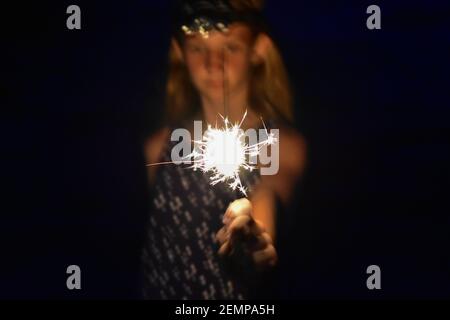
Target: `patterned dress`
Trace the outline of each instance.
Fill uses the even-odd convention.
[[[208,174],[188,168],[187,164],[175,165],[171,164],[158,167],[154,187],[151,206],[151,210],[149,214],[141,260],[142,270],[143,298],[151,299],[247,299],[249,294],[249,287],[242,279],[235,276],[227,266],[223,259],[218,256],[219,246],[215,239],[216,232],[223,226],[222,219],[228,205],[234,200],[244,196],[237,191],[232,191],[225,182],[211,186]],[[241,174],[242,183],[246,188],[249,196],[260,178],[258,169]],[[171,149],[177,142],[169,142],[164,147],[160,161],[170,161]]]

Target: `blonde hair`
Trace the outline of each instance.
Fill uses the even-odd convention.
[[[274,119],[293,123],[292,96],[287,73],[280,53],[273,41],[269,41],[260,62],[252,66],[250,81],[250,105],[254,111],[258,113],[266,119]],[[188,71],[182,60],[177,53],[176,40],[173,40],[169,50],[169,70],[166,87],[166,119],[170,122],[178,122],[186,118],[191,116],[200,110],[200,99],[198,94],[189,77]],[[255,10],[261,11],[265,1],[259,0],[229,0],[230,4],[234,10],[238,11]],[[246,24],[254,33],[255,39],[260,31],[254,29],[255,26],[250,25]]]

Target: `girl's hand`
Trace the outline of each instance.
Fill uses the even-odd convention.
[[[277,253],[273,245],[272,239],[261,224],[252,218],[252,204],[247,198],[242,198],[232,202],[227,209],[223,219],[224,226],[217,233],[216,238],[220,244],[219,255],[224,256],[232,256],[235,251],[239,249],[245,254],[259,271],[263,271],[276,265],[277,261]]]

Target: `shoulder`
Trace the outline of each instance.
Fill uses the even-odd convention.
[[[147,164],[155,163],[159,161],[160,156],[164,146],[169,138],[170,131],[169,127],[163,127],[158,130],[151,135],[145,140],[144,145],[144,153]],[[149,166],[148,169],[149,180],[152,182],[155,174],[156,168],[155,166]]]
[[[152,134],[145,140],[144,147],[145,156],[147,161],[151,163],[156,162],[158,159],[161,151],[168,138],[169,134],[169,127],[163,127],[158,130]]]
[[[282,126],[279,130],[279,150],[280,172],[281,175],[287,175],[293,178],[298,178],[302,173],[305,167],[306,163],[307,146],[305,138],[295,128],[287,126]]]

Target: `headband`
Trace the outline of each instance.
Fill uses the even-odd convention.
[[[178,37],[198,33],[207,39],[210,31],[215,30],[226,32],[228,31],[228,25],[234,22],[242,22],[250,24],[260,30],[265,29],[265,22],[259,10],[251,9],[237,11],[231,6],[227,0],[180,0],[177,7],[175,21],[175,33]]]

